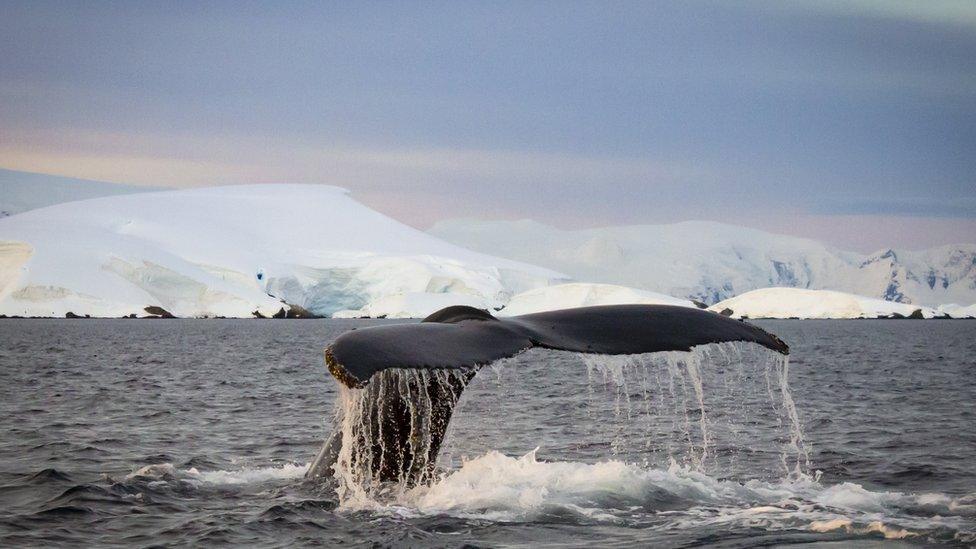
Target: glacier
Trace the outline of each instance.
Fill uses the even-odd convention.
[[[359,309],[380,298],[400,294],[454,294],[491,307],[502,307],[513,294],[569,279],[549,269],[469,251],[398,222],[354,201],[343,188],[320,185],[277,184],[214,187],[117,195],[63,203],[0,218],[0,315],[62,317],[68,314],[97,317],[146,316],[148,307],[180,317],[270,317],[301,308],[319,316]]]
[[[427,232],[450,242],[485,253],[530,262],[565,273],[578,280],[622,285],[713,304],[748,291],[766,287],[788,287],[835,290],[888,301],[935,307],[943,303],[976,304],[976,244],[948,245],[921,251],[885,250],[867,254],[839,250],[814,240],[781,235],[718,222],[692,221],[671,224],[619,226],[572,230],[563,230],[531,220],[495,221],[456,219],[438,222]]]

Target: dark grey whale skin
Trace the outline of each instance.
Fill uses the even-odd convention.
[[[441,368],[458,369],[478,367],[499,359],[513,356],[532,347],[587,353],[615,355],[670,351],[687,351],[697,345],[738,341],[755,343],[786,355],[790,348],[777,337],[753,325],[699,309],[664,305],[610,305],[561,310],[497,319],[486,311],[464,306],[452,306],[433,313],[418,324],[386,325],[355,330],[342,335],[328,348],[326,354],[330,369],[338,380],[351,387],[365,384],[377,372],[391,368]]]
[[[576,352],[613,355],[671,351],[687,351],[696,345],[737,341],[756,343],[784,355],[789,353],[789,347],[777,337],[753,325],[699,309],[659,305],[617,305],[569,309],[498,319],[486,311],[464,306],[451,306],[431,314],[420,323],[380,326],[360,329],[345,333],[326,349],[325,356],[329,370],[339,382],[351,388],[364,387],[376,373],[389,369],[452,369],[467,371],[449,389],[433,381],[425,388],[432,401],[430,442],[426,456],[413,456],[411,448],[411,396],[390,388],[381,406],[365,407],[361,420],[377,426],[382,440],[370,441],[365,448],[353,450],[371,454],[370,464],[378,464],[370,476],[385,481],[427,482],[432,477],[434,464],[445,432],[460,394],[479,366],[537,347]],[[312,463],[305,477],[314,478],[328,476],[338,456],[342,443],[340,430],[336,429]]]

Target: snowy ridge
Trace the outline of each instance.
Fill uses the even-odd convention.
[[[943,303],[976,304],[976,243],[946,246],[920,251],[884,250],[868,255],[834,249],[814,240],[779,235],[723,223],[695,221],[663,225],[620,226],[578,230],[562,230],[530,220],[510,221],[449,220],[436,224],[429,233],[467,248],[537,264],[564,272],[578,280],[618,284],[700,301],[711,304],[751,290],[772,286],[835,290],[897,302],[934,306]]]
[[[738,318],[854,319],[873,318],[935,318],[945,315],[934,309],[827,290],[813,290],[794,288],[765,288],[751,291],[715,304],[708,310]]]
[[[505,308],[498,313],[502,316],[513,316],[553,310],[602,305],[640,304],[672,305],[696,308],[695,304],[690,301],[676,298],[662,294],[616,285],[584,283],[568,283],[533,289],[513,296]]]
[[[59,204],[0,219],[0,313],[9,316],[64,316],[68,313],[103,317],[144,316],[146,306],[155,306],[179,317],[277,315],[296,305],[320,315],[362,307],[380,297],[398,294],[447,292],[475,298],[498,307],[516,293],[566,279],[563,275],[543,268],[468,251],[397,222],[352,200],[343,188],[315,185],[247,185],[121,195]]]

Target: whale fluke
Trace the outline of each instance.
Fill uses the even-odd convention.
[[[421,322],[355,329],[340,336],[324,352],[329,371],[345,388],[375,392],[377,402],[359,406],[357,445],[349,459],[371,470],[366,475],[378,481],[398,480],[410,483],[422,481],[431,470],[453,410],[461,392],[479,367],[536,347],[583,353],[616,355],[689,350],[698,345],[728,342],[751,342],[786,355],[790,348],[777,337],[753,325],[699,309],[662,305],[617,305],[567,309],[500,319],[483,310],[465,306],[452,306],[433,313]],[[332,437],[310,468],[308,477],[327,475],[339,453],[342,442]],[[423,399],[427,417],[423,422],[423,446],[416,443],[418,423],[415,412],[418,399]],[[411,372],[410,376],[398,376],[398,372]]]

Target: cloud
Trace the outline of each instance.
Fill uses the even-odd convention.
[[[680,184],[696,181],[715,180],[716,175],[703,167],[672,160],[578,155],[542,152],[449,148],[362,148],[278,136],[274,139],[230,135],[207,137],[188,135],[154,135],[74,131],[29,131],[0,142],[0,164],[9,169],[50,173],[70,171],[75,176],[107,181],[179,187],[216,184],[259,182],[316,182],[368,188],[391,188],[450,181],[493,181],[501,185],[517,185],[527,182],[587,181],[597,185],[628,180]]]

